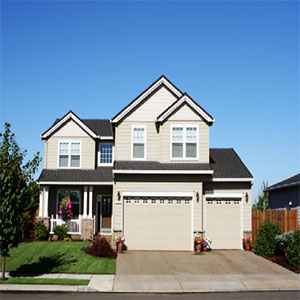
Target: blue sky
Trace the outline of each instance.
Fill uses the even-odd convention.
[[[62,116],[71,109],[82,118],[111,118],[163,73],[180,89],[187,92],[217,120],[211,128],[211,147],[234,148],[255,177],[253,193],[255,199],[262,180],[266,180],[271,184],[298,173],[300,169],[299,128],[299,1],[187,1],[141,2],[65,1],[20,1],[1,1],[1,129],[5,121],[11,123],[20,146],[28,150],[30,158],[37,151],[43,152],[43,144],[39,135],[48,128],[56,118]]]

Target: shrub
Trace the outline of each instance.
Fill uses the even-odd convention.
[[[287,252],[288,257],[288,261],[291,265],[296,267],[300,267],[300,233],[299,228],[293,235],[292,242]]]
[[[58,225],[56,226],[55,226],[53,230],[54,234],[58,235],[58,239],[60,240],[64,240],[63,239],[68,237],[67,231],[68,233],[68,227],[65,225]]]
[[[45,226],[44,222],[40,220],[39,222],[38,220],[35,226],[34,233],[37,239],[41,240],[45,240],[48,239],[49,235],[49,231],[47,227]]]
[[[93,256],[108,258],[112,258],[115,259],[117,255],[116,254],[116,253],[111,247],[107,240],[103,237],[95,237],[95,238],[93,241],[91,246],[87,247],[84,248],[84,251],[89,254]]]
[[[289,231],[291,232],[280,234],[282,235],[278,235],[275,237],[276,243],[276,254],[283,255],[286,253],[288,247],[289,248],[290,246],[292,241],[293,235],[293,231]]]
[[[275,239],[276,235],[282,234],[281,233],[281,232],[277,225],[272,223],[268,220],[267,220],[259,227],[257,239],[255,243],[255,253],[262,256],[265,255],[274,255],[275,253],[276,245],[276,241]]]

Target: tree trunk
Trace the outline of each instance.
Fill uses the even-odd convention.
[[[2,256],[2,280],[5,280],[5,256]]]

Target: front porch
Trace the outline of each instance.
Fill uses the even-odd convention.
[[[73,215],[72,219],[68,222],[69,234],[75,238],[82,239],[92,239],[94,235],[112,235],[112,184],[90,185],[59,185],[55,185],[40,185],[40,202],[38,219],[42,220],[49,229],[50,234],[54,234],[53,230],[56,226],[65,224],[67,222],[64,222],[59,214],[59,207],[62,199],[66,197],[70,198],[72,205],[72,209]]]

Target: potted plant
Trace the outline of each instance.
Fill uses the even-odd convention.
[[[124,236],[120,235],[115,237],[117,251],[121,253],[123,250],[123,245],[125,241],[125,240]]]
[[[208,251],[212,250],[212,241],[208,236],[205,240],[206,242],[206,246]]]
[[[252,247],[252,242],[250,237],[246,238],[243,238],[243,247],[246,251],[250,251]]]
[[[196,253],[200,253],[202,249],[202,239],[201,239],[199,234],[197,233],[195,233],[194,236],[194,248],[196,252]]]

